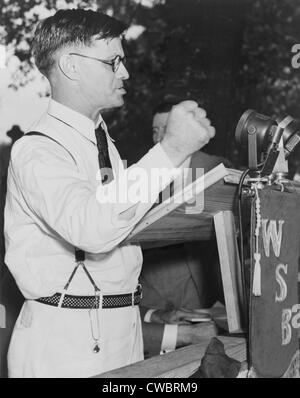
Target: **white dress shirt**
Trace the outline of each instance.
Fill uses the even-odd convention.
[[[151,207],[153,203],[137,203],[134,212],[125,213],[134,205],[130,203],[110,203],[100,204],[96,197],[98,185],[102,183],[97,179],[98,165],[98,151],[94,132],[95,126],[93,121],[79,113],[51,99],[49,108],[39,121],[31,127],[29,131],[38,131],[58,141],[61,145],[47,138],[39,136],[26,136],[15,143],[12,152],[8,175],[8,189],[5,213],[6,263],[14,276],[21,291],[26,298],[34,298],[48,296],[61,291],[74,267],[74,246],[86,251],[86,265],[95,281],[103,293],[126,293],[134,291],[137,284],[142,262],[142,255],[139,245],[121,244],[136,224]],[[129,169],[142,168],[148,175],[153,167],[168,169],[170,179],[163,184],[160,180],[153,189],[158,192],[173,180],[179,173],[158,143],[138,162]],[[93,294],[93,289],[84,272],[79,268],[67,293],[77,295]],[[120,156],[107,133],[110,158],[115,175],[120,174]],[[119,184],[120,180],[116,178],[112,184]],[[127,178],[127,174],[122,175],[122,179]]]

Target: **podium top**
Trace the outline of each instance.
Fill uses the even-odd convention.
[[[179,242],[201,240],[208,240],[212,238],[214,234],[213,227],[213,215],[220,210],[228,210],[235,211],[237,186],[235,182],[231,183],[225,182],[224,178],[230,174],[235,175],[239,173],[238,171],[231,171],[220,164],[198,179],[172,198],[158,205],[148,212],[143,219],[139,222],[126,240],[126,242],[151,242],[150,246],[162,246]]]
[[[238,202],[237,191],[242,171],[233,169],[228,169],[221,163],[184,189],[187,193],[188,198],[194,197],[194,203],[188,204],[184,200],[177,202],[168,200],[158,205],[149,211],[145,216],[136,226],[125,241],[125,243],[141,243],[144,248],[162,246],[182,242],[212,239],[215,235],[213,221],[213,217],[217,212],[229,210],[233,212],[236,219]],[[300,184],[294,181],[292,190],[300,193]]]

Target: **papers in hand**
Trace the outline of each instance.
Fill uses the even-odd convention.
[[[154,223],[175,210],[187,214],[198,214],[202,212],[204,203],[202,199],[203,194],[206,189],[217,182],[222,179],[229,173],[223,164],[220,164],[187,186],[181,191],[176,193],[170,198],[159,204],[150,210],[135,227],[126,239],[130,241],[134,237],[135,237],[141,232],[145,230],[149,231]],[[196,204],[190,204],[193,200],[193,198],[197,198]]]
[[[193,312],[196,315],[192,318],[187,318],[186,321],[193,323],[203,322],[207,322],[212,321],[212,318],[209,310],[207,309],[194,309]]]

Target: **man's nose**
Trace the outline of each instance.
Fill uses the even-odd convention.
[[[118,69],[116,73],[117,78],[124,80],[127,80],[129,78],[129,74],[124,64],[122,63],[124,62],[121,62]]]

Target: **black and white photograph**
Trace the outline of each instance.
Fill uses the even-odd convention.
[[[300,1],[293,0],[0,0],[0,379],[93,379],[99,393],[123,393],[130,395],[165,392],[200,393],[202,379],[300,378]]]

